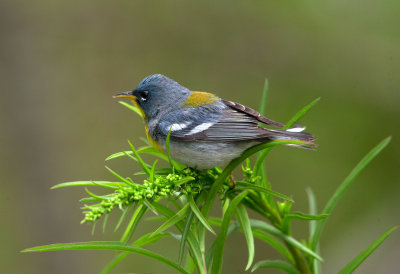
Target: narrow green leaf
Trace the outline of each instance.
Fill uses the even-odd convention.
[[[98,221],[96,221],[92,223],[92,228],[91,233],[92,237],[94,235],[97,222]]]
[[[317,207],[316,198],[311,188],[307,188],[306,190],[309,202],[309,210],[310,214],[316,215],[318,211],[317,212]],[[315,274],[320,274],[322,273],[321,268],[321,262],[312,258],[307,258],[309,262],[309,266],[310,265],[314,266],[312,268]],[[315,232],[317,221],[313,220],[309,222],[309,241],[310,243]],[[315,248],[316,253],[320,253],[319,243],[317,243],[316,250]]]
[[[266,77],[264,84],[263,92],[262,97],[261,104],[259,109],[259,113],[262,115],[265,115],[266,106],[267,98],[269,87],[269,83],[267,78]]]
[[[210,224],[215,226],[220,227],[222,224],[222,219],[220,218],[213,217],[209,217],[209,220],[208,220]]]
[[[266,176],[266,170],[264,165],[263,164],[264,160],[270,149],[266,149],[263,151],[258,153],[257,161],[253,170],[256,176],[261,175],[261,180],[257,181],[257,185],[258,184],[263,187],[268,188],[269,188],[269,185]],[[264,84],[263,91],[259,113],[264,116],[265,114],[266,108],[267,98],[269,87],[269,83],[267,77]]]
[[[139,162],[134,153],[133,152],[132,150],[131,153],[125,153],[125,157],[126,156],[131,159],[135,161],[135,162]],[[149,168],[150,166],[147,164],[145,165]]]
[[[292,237],[283,233],[283,232],[271,225],[263,221],[257,220],[250,220],[251,225],[253,229],[260,229],[265,231],[280,238],[284,241],[295,247],[296,247],[301,250],[305,253],[321,261],[323,261],[323,259],[317,254],[312,250],[298,241]]]
[[[143,204],[151,211],[156,215],[158,215],[158,213],[154,206],[153,206],[152,202],[147,200],[148,199],[143,199]]]
[[[249,168],[250,170],[251,166],[251,162],[249,158],[248,157],[245,161],[246,165],[246,168]]]
[[[185,183],[195,180],[195,178],[190,176],[188,176],[186,177],[181,179],[177,181],[176,180],[175,186],[179,186]]]
[[[194,212],[192,211],[190,211],[188,215],[186,220],[184,229],[182,234],[182,238],[181,240],[179,253],[178,260],[178,265],[182,265],[181,264],[183,257],[185,248],[185,244],[187,239],[188,233],[190,229],[194,216]],[[185,268],[186,270],[186,267]]]
[[[147,147],[142,147],[137,149],[137,153],[140,154],[144,153],[145,154],[150,154],[158,157],[167,161],[169,161],[168,160],[167,156],[153,147],[151,146],[145,146]],[[119,152],[112,154],[105,159],[106,161],[117,158],[125,156],[135,154],[131,151],[121,151],[123,152]]]
[[[244,182],[236,182],[236,186],[239,187],[243,187],[246,189],[250,189],[254,190],[258,192],[263,192],[279,198],[292,202],[295,202],[291,198],[285,195],[268,189],[264,187],[259,186]]]
[[[117,102],[124,106],[128,108],[138,114],[139,116],[143,118],[143,113],[135,106],[127,103],[123,101],[121,101]]]
[[[142,167],[143,171],[145,171],[148,176],[150,174],[150,170],[148,166],[141,158],[134,147],[130,141],[128,141],[128,143],[132,151],[139,163]],[[132,157],[131,155],[127,154],[128,157]]]
[[[174,198],[168,197],[168,202],[174,206],[176,208],[174,209],[180,210],[182,208],[178,202],[177,203],[176,198]]]
[[[171,156],[170,149],[170,139],[171,129],[170,129],[167,135],[166,141],[166,145],[167,155],[170,166],[174,169],[175,167],[174,168],[174,163]]]
[[[158,235],[154,237],[149,238],[150,233],[149,233],[136,240],[134,244],[137,246],[141,246],[146,244],[150,244],[155,242],[162,238],[167,236],[171,236],[171,234],[169,233],[163,233]],[[117,265],[125,258],[130,254],[127,252],[122,252],[114,257],[103,269],[101,273],[106,274],[110,273],[113,268]]]
[[[130,181],[125,178],[124,178],[118,174],[110,168],[106,166],[104,167],[117,178],[123,182],[130,186],[134,186]]]
[[[258,153],[258,156],[255,165],[253,169],[253,174],[261,177],[261,179],[256,181],[256,184],[269,190],[271,190],[271,185],[269,181],[268,181],[266,169],[264,162],[264,161],[266,157],[272,149],[273,148],[268,148]],[[262,193],[261,196],[265,198],[270,206],[270,207],[276,211],[276,204],[271,195],[267,195],[266,193]]]
[[[106,214],[104,217],[102,231],[103,229],[103,233],[105,233],[107,221],[108,221],[108,216],[110,215]]]
[[[129,252],[123,252],[116,255],[103,269],[101,273],[102,274],[107,274],[111,272],[120,262],[130,254]],[[155,242],[162,238],[167,236],[171,236],[171,234],[169,233],[163,233],[158,236],[157,236],[150,239],[148,237],[149,233],[136,240],[134,245],[139,247],[145,244],[150,244]]]
[[[120,226],[126,217],[131,208],[135,206],[132,204],[130,205],[124,209],[122,214],[118,221],[116,226],[115,227],[114,232],[118,230]]]
[[[100,199],[92,197],[84,197],[86,198],[82,198],[78,201],[83,203],[92,202],[97,202],[103,199]],[[101,196],[104,197],[108,197],[108,195],[103,195],[105,196]]]
[[[319,220],[327,218],[330,215],[326,214],[312,215],[303,213],[301,212],[295,212],[288,215],[287,214],[287,218],[291,219],[308,220]]]
[[[187,240],[191,253],[191,255],[194,260],[198,270],[199,274],[206,274],[204,267],[201,251],[197,241],[194,236],[189,229]],[[159,203],[155,203],[154,205],[159,213],[169,218],[174,217],[172,216],[177,215],[171,210],[165,206]],[[183,222],[176,222],[176,227],[182,232],[184,228]],[[186,206],[189,204],[185,205]]]
[[[222,269],[222,265],[224,249],[228,230],[231,219],[236,209],[236,208],[241,201],[248,193],[247,191],[241,193],[232,200],[228,209],[227,210],[223,219],[222,225],[216,240],[216,245],[214,254],[213,258],[212,271],[210,271],[214,274],[218,274],[221,273]]]
[[[256,163],[253,169],[254,175],[258,176],[260,175],[262,180],[258,180],[257,179],[256,184],[265,188],[269,189],[271,188],[269,183],[267,179],[265,166],[263,165],[264,161],[265,158],[271,149],[272,148],[268,148],[263,151],[258,152]],[[269,86],[268,79],[265,79],[265,81],[262,98],[261,105],[259,111],[260,114],[264,116],[266,108],[267,97]],[[274,203],[271,196],[269,195],[261,194],[262,197],[263,195],[272,206]]]
[[[138,239],[132,244],[135,246],[140,247],[158,242],[160,239],[171,236],[171,234],[167,233],[162,233],[155,235],[157,236],[151,236],[152,232],[151,232],[144,235]]]
[[[294,219],[304,220],[308,221],[313,220],[319,220],[324,219],[328,217],[328,214],[312,215],[306,214],[299,212],[293,212],[295,213],[288,214],[284,216],[282,224],[282,231],[289,231],[290,222]]]
[[[242,204],[239,204],[236,209],[237,218],[241,228],[243,232],[247,243],[249,256],[248,257],[248,262],[245,270],[247,271],[249,269],[253,262],[255,253],[254,240],[254,239],[250,223],[249,217],[245,208]]]
[[[117,158],[124,156],[133,154],[133,152],[131,151],[123,151],[115,153],[114,153],[108,156],[105,160],[106,161]]]
[[[98,200],[107,200],[107,198],[100,196],[97,195],[91,192],[86,188],[85,187],[85,192],[92,197]]]
[[[211,261],[212,257],[213,258],[216,246],[217,241],[213,241],[211,245],[205,255],[205,257],[207,269],[209,268]],[[233,222],[235,223],[230,224],[227,231],[226,238],[227,238],[234,232],[238,230],[239,230],[240,226],[238,222]],[[218,218],[209,218],[214,220],[212,221],[217,223],[215,225],[220,227],[222,224],[222,220]]]
[[[263,164],[266,157],[268,155],[272,148],[268,148],[259,153],[259,157],[258,155],[256,162],[254,166],[254,174],[259,175],[263,174],[261,173],[262,169],[266,169],[265,168]],[[263,180],[267,178],[262,178]]]
[[[262,207],[255,202],[256,201],[251,198],[249,198],[250,195],[248,195],[242,202],[245,206],[253,210],[254,211],[259,213],[265,216],[266,211],[264,207]],[[279,214],[274,208],[273,210],[277,212],[272,213],[275,215],[277,215]],[[251,195],[253,196],[255,196],[256,195]],[[262,199],[264,199],[263,197]]]
[[[78,186],[100,186],[108,188],[116,189],[126,184],[119,182],[99,181],[75,181],[73,182],[67,182],[58,184],[51,187],[51,189],[55,189],[67,187]]]
[[[310,110],[321,98],[319,97],[314,100],[309,104],[304,107],[291,118],[285,126],[284,129],[286,129],[291,128],[294,124],[296,122]]]
[[[183,208],[174,215],[171,217],[158,228],[152,233],[152,236],[155,236],[160,233],[171,227],[183,219],[187,214],[189,208],[189,204],[186,204]]]
[[[126,186],[120,183],[115,185],[115,186],[107,184],[103,184],[96,181],[93,181],[93,184],[94,186],[98,186],[106,188],[115,190],[120,189],[124,187]]]
[[[152,146],[145,146],[147,147],[142,147],[137,149],[136,151],[138,154],[142,154],[142,153],[146,154],[150,154],[158,157],[166,161],[168,161],[168,157],[164,154],[156,149]],[[124,150],[126,151],[123,151],[112,154],[105,159],[107,161],[124,156],[132,156],[133,153],[134,155],[133,151],[129,150]],[[131,158],[136,161],[138,160],[135,158]]]
[[[151,258],[170,266],[175,269],[181,273],[187,273],[184,269],[172,261],[158,254],[142,248],[131,245],[126,244],[119,242],[81,242],[79,243],[51,244],[52,245],[40,246],[31,248],[23,250],[23,252],[45,252],[49,251],[72,250],[105,250],[126,251],[143,255]]]
[[[154,183],[155,168],[158,161],[159,160],[155,160],[151,169],[150,174],[150,182],[153,183]]]
[[[324,214],[330,214],[339,201],[346,191],[352,184],[358,176],[369,163],[390,143],[391,137],[388,137],[382,141],[367,154],[356,166],[344,180],[327,203],[323,211]],[[311,243],[311,249],[315,250],[320,238],[321,233],[325,225],[327,219],[323,219],[317,223],[314,235],[313,235]]]
[[[155,170],[155,174],[160,175],[168,175],[168,174],[172,173],[172,169],[170,168],[158,168],[156,169]],[[135,172],[134,175],[148,175],[143,171],[137,171],[139,172]]]
[[[186,195],[185,195],[182,193],[178,193],[174,194],[178,196],[175,196],[175,198],[177,202],[177,203],[183,205],[181,206],[188,204],[188,201]],[[179,200],[180,203],[178,203]]]
[[[295,263],[295,260],[294,260],[292,255],[284,244],[268,233],[262,230],[257,229],[253,229],[253,236],[257,238],[272,246],[273,248],[290,261],[290,262]]]
[[[191,256],[190,255],[189,253],[186,258],[186,261],[184,269],[188,272],[191,273],[195,273],[196,266]]]
[[[143,217],[147,210],[147,206],[146,208],[142,203],[136,210],[131,219],[120,241],[125,243],[129,241],[133,234],[141,218]]]
[[[182,237],[182,235],[180,234],[178,234],[170,232],[164,232],[161,234],[167,234],[169,235],[176,240],[180,242]]]
[[[214,240],[211,245],[205,255],[206,269],[208,270],[210,267],[211,262],[214,255],[216,243]]]
[[[155,216],[154,217],[150,217],[146,218],[147,221],[158,222],[156,221],[161,221],[163,222],[167,220],[168,219],[164,216]]]
[[[158,150],[152,146],[147,146],[149,147],[143,147],[138,149],[137,152],[140,154],[144,153],[146,154],[150,154],[158,157],[166,161],[168,161],[168,157],[163,153]]]
[[[295,263],[295,262],[291,254],[288,250],[286,246],[271,235],[264,231],[256,228],[252,228],[252,232],[254,236],[255,237],[265,242],[270,245],[276,250],[289,260],[291,262]],[[222,220],[219,218],[210,217],[212,218],[209,218],[209,222],[213,225],[219,227],[222,225]],[[239,225],[236,223],[232,224],[230,228],[233,228],[232,233],[234,229],[239,228]],[[250,226],[252,222],[250,218]],[[230,230],[227,234],[229,235]],[[233,227],[236,225],[238,227]]]
[[[129,252],[123,252],[118,254],[102,269],[101,274],[107,274],[111,272],[120,262],[130,254]]]
[[[205,257],[207,269],[209,268],[211,261],[212,257],[213,258],[216,246],[217,241],[213,241],[207,252]],[[237,222],[233,222],[235,223],[230,224],[227,231],[226,238],[228,238],[233,232],[237,231],[240,227],[239,223]],[[222,224],[222,220],[218,218],[211,218],[209,219],[213,219],[213,223],[215,223],[215,225],[220,227]]]
[[[398,226],[394,226],[388,230],[357,256],[338,273],[343,274],[351,273],[358,268],[358,267],[362,262],[366,260],[368,256],[372,254],[392,233],[398,228]]]
[[[222,216],[224,216],[226,211],[228,208],[230,204],[230,200],[227,196],[223,202],[222,211]]]
[[[162,215],[163,215],[169,219],[170,218],[176,215],[176,213],[166,206],[160,203],[155,203],[154,206],[158,212]],[[181,227],[179,222],[178,224],[177,222],[177,228],[181,230],[183,229],[183,224]]]
[[[263,260],[265,261],[260,261],[256,263],[252,269],[252,272],[264,268],[272,268],[279,269],[289,274],[299,274],[300,272],[291,264],[285,261],[277,260]]]
[[[197,218],[203,225],[206,228],[212,233],[215,235],[215,233],[211,226],[205,218],[201,212],[198,208],[192,196],[193,195],[188,195],[189,204],[192,210],[195,214]]]
[[[316,198],[311,188],[307,187],[306,192],[308,197],[309,205],[309,211],[311,215],[316,215],[317,213],[317,209]],[[313,234],[314,234],[316,223],[315,221],[311,221],[309,224],[310,228],[309,227],[310,233],[310,241]]]
[[[146,145],[151,146],[152,146],[152,145],[148,139],[143,137],[138,138],[146,144]]]

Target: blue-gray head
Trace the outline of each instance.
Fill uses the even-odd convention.
[[[115,97],[120,97],[132,99],[143,111],[146,119],[150,119],[156,117],[160,112],[169,111],[181,105],[189,95],[191,92],[186,88],[182,86],[173,80],[161,74],[154,74],[144,78],[134,90],[117,94]]]

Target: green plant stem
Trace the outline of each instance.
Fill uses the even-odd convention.
[[[290,252],[294,259],[296,264],[296,268],[303,274],[311,274],[310,269],[304,257],[299,249],[293,246],[286,242],[285,243],[285,244]]]
[[[269,202],[264,200],[264,202],[262,205],[266,212],[267,212],[271,215],[270,216],[268,219],[278,228],[280,228],[282,224],[282,219],[278,212],[272,208],[272,206],[268,203]]]

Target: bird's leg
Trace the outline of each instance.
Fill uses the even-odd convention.
[[[234,189],[236,187],[236,183],[233,177],[232,173],[230,173],[230,180],[232,184],[230,188],[230,189]]]

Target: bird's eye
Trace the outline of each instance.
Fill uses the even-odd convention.
[[[149,92],[147,91],[141,91],[139,95],[139,99],[142,101],[146,101],[147,100],[149,96]]]

